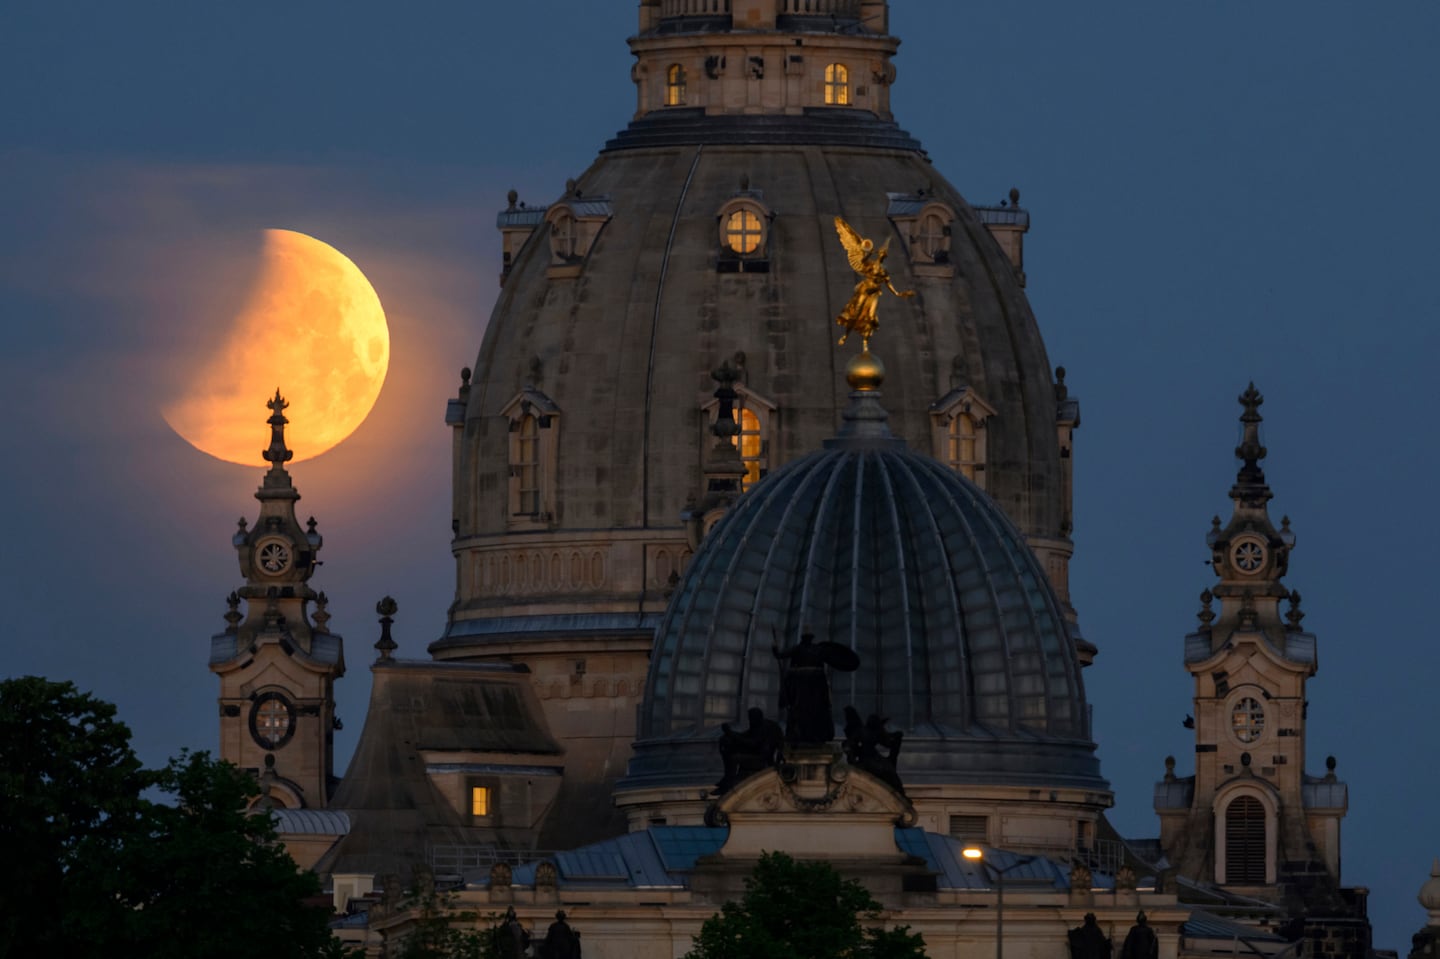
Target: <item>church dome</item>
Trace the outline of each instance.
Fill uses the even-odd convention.
[[[497,221],[505,238],[504,283],[468,384],[451,404],[447,420],[456,430],[454,548],[460,570],[452,620],[434,652],[447,658],[492,654],[533,637],[629,634],[647,640],[663,609],[670,576],[684,568],[696,538],[680,519],[691,499],[703,495],[713,370],[728,360],[739,371],[750,482],[818,448],[846,403],[836,372],[846,359],[833,320],[855,285],[833,225],[838,215],[891,251],[887,264],[899,290],[916,290],[914,298],[887,301],[884,317],[893,429],[913,446],[974,475],[1038,551],[1064,603],[1070,546],[1069,429],[1078,424],[1078,407],[1058,387],[1025,292],[1020,248],[1030,217],[1012,200],[974,207],[935,169],[918,142],[897,125],[888,107],[897,39],[886,33],[886,4],[877,0],[826,0],[822,16],[801,15],[789,0],[702,5],[645,0],[639,34],[631,40],[639,108],[635,118],[559,196],[533,206],[514,199]]]
[[[620,789],[701,784],[713,780],[718,761],[713,738],[722,722],[735,722],[753,706],[775,715],[781,676],[770,645],[790,646],[804,631],[851,648],[861,660],[858,671],[830,674],[835,711],[851,705],[863,716],[876,712],[906,734],[899,770],[906,783],[1041,785],[1105,790],[1094,754],[1080,668],[1059,603],[1021,533],[985,493],[932,458],[916,452],[890,433],[876,393],[855,392],[840,433],[822,449],[777,471],[737,502],[696,553],[657,632],[631,773]]]

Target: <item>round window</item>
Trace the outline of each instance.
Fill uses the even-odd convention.
[[[284,571],[289,567],[291,559],[291,553],[287,544],[279,540],[270,540],[260,544],[258,551],[258,562],[263,571],[270,574],[278,574]]]
[[[1265,563],[1266,553],[1264,545],[1256,540],[1247,539],[1241,541],[1235,545],[1232,551],[1232,559],[1235,566],[1242,573],[1250,574],[1258,572]]]
[[[760,248],[762,236],[760,217],[751,209],[741,209],[733,212],[726,218],[725,233],[725,244],[735,253],[744,256],[753,254]]]
[[[278,749],[287,743],[294,733],[296,717],[293,705],[280,693],[266,693],[257,698],[252,705],[249,724],[252,736],[259,745],[268,750]]]
[[[1236,702],[1232,708],[1231,718],[1232,730],[1236,738],[1242,743],[1249,744],[1258,740],[1264,732],[1265,718],[1264,709],[1260,702],[1251,697],[1244,697]]]

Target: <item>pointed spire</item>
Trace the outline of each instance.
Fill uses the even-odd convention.
[[[1231,491],[1231,498],[1250,504],[1262,504],[1272,498],[1272,493],[1266,485],[1264,473],[1259,464],[1268,451],[1260,442],[1259,427],[1263,419],[1258,410],[1265,400],[1252,381],[1238,399],[1244,410],[1240,418],[1242,426],[1242,438],[1234,453],[1242,462],[1235,485]]]
[[[269,448],[262,452],[263,459],[272,464],[272,471],[283,471],[283,464],[293,458],[293,452],[286,447],[284,436],[284,428],[289,420],[282,414],[289,404],[283,398],[277,387],[274,398],[268,401],[266,405],[273,412],[268,421],[271,428],[271,440]]]

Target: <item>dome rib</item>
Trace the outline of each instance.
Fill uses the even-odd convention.
[[[835,706],[886,716],[906,733],[901,775],[918,782],[1067,782],[1104,790],[1085,723],[1084,693],[1060,606],[1022,535],[989,497],[941,463],[904,447],[884,426],[885,414],[873,395],[853,400],[840,433],[828,446],[771,474],[743,496],[701,545],[661,625],[646,696],[647,708],[628,782],[687,786],[708,781],[717,759],[711,742],[720,722],[738,722],[752,706],[775,714],[781,672],[755,635],[763,621],[791,642],[806,627],[819,639],[843,643],[860,655],[860,670],[831,677]]]

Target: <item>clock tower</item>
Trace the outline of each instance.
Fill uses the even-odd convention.
[[[1267,508],[1272,495],[1259,462],[1267,455],[1260,441],[1262,395],[1252,385],[1240,396],[1242,436],[1236,454],[1241,463],[1230,497],[1234,506],[1228,523],[1216,517],[1206,539],[1217,581],[1202,593],[1198,629],[1185,638],[1184,662],[1195,683],[1193,718],[1185,722],[1195,730],[1195,771],[1191,777],[1176,776],[1173,757],[1155,795],[1163,849],[1179,876],[1277,902],[1297,894],[1313,902],[1338,888],[1340,877],[1340,823],[1348,804],[1346,785],[1336,779],[1332,757],[1323,776],[1310,776],[1304,770],[1306,750],[1306,682],[1317,669],[1316,637],[1301,627],[1300,595],[1282,583],[1296,539],[1287,516],[1275,527]]]
[[[261,801],[283,808],[324,807],[333,789],[333,732],[336,726],[333,684],[344,672],[342,638],[327,629],[326,597],[309,586],[322,542],[313,517],[302,527],[294,509],[299,496],[284,465],[294,454],[285,446],[286,402],[278,391],[269,402],[271,443],[261,456],[271,465],[255,495],[261,508],[253,528],[242,517],[233,538],[245,584],[228,596],[227,629],[211,638],[210,669],[220,677],[220,757],[258,775],[262,791]]]

